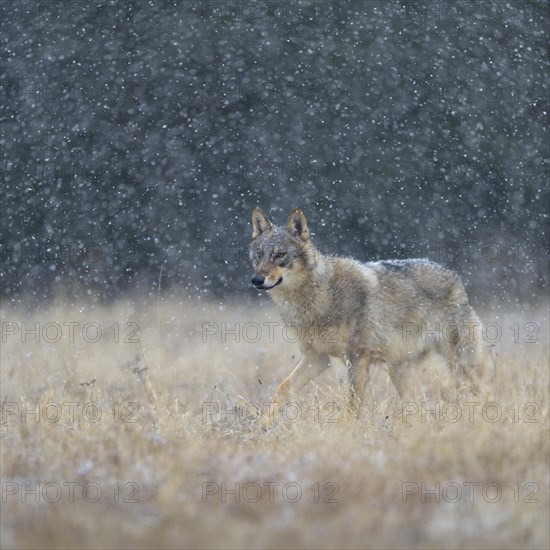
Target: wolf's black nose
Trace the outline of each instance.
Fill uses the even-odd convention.
[[[252,283],[256,288],[263,286],[265,279],[263,276],[259,275],[255,275],[252,279]]]

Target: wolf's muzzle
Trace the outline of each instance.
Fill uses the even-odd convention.
[[[255,275],[252,279],[252,283],[255,288],[262,290],[267,290],[273,288],[282,282],[282,276],[274,285],[270,286],[265,286],[265,279],[266,278],[261,275]]]
[[[263,285],[265,281],[265,279],[263,276],[259,275],[255,275],[252,279],[252,284],[257,288],[261,288]]]

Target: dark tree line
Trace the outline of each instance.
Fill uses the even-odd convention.
[[[422,255],[459,269],[484,301],[504,297],[532,300],[548,287],[548,4],[544,2],[441,2],[424,11],[423,3],[370,1],[314,2],[74,2],[51,3],[10,2],[2,6],[1,124],[2,132],[1,198],[2,294],[6,299],[43,298],[57,294],[113,299],[124,291],[154,292],[162,271],[162,289],[183,295],[227,295],[246,290],[250,272],[246,253],[251,208],[259,205],[281,222],[293,206],[303,207],[320,247],[363,259]]]

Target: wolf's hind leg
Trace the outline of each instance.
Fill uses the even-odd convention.
[[[483,374],[491,362],[491,358],[486,343],[483,338],[482,323],[473,309],[469,306],[465,311],[461,311],[454,323],[457,327],[451,338],[450,346],[446,351],[447,358],[453,379],[453,386],[451,391],[447,390],[447,395],[443,395],[445,400],[449,400],[449,393],[453,393],[456,398],[460,395],[461,391],[465,390],[483,398],[487,397],[486,389],[483,383]]]
[[[463,389],[467,390],[475,395],[483,397],[486,392],[482,382],[483,375],[485,370],[488,366],[490,359],[488,349],[484,341],[479,320],[472,309],[469,321],[470,326],[468,330],[463,330],[458,336],[453,352],[450,352],[451,357],[449,362],[453,378],[454,390],[458,397]]]
[[[483,397],[486,392],[482,382],[483,373],[487,366],[488,361],[490,357],[482,342],[475,342],[460,346],[457,350],[455,358],[451,364],[451,368],[454,379],[455,388],[458,393],[462,388],[468,390],[475,395]]]

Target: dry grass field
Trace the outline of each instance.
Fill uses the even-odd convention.
[[[401,404],[382,364],[373,369],[374,380],[359,421],[350,419],[345,410],[345,369],[337,365],[302,391],[297,401],[285,411],[284,420],[268,431],[260,430],[254,404],[264,410],[278,383],[290,372],[299,354],[292,331],[282,325],[279,315],[264,299],[254,296],[250,306],[170,300],[121,301],[109,306],[50,306],[34,311],[2,309],[1,374],[2,548],[549,548],[549,360],[547,304],[535,311],[479,312],[484,321],[495,323],[487,334],[494,341],[495,366],[486,378],[491,391],[490,404],[475,398],[446,406],[437,398],[445,374],[435,360],[423,365],[411,378],[420,395],[417,403]]]

